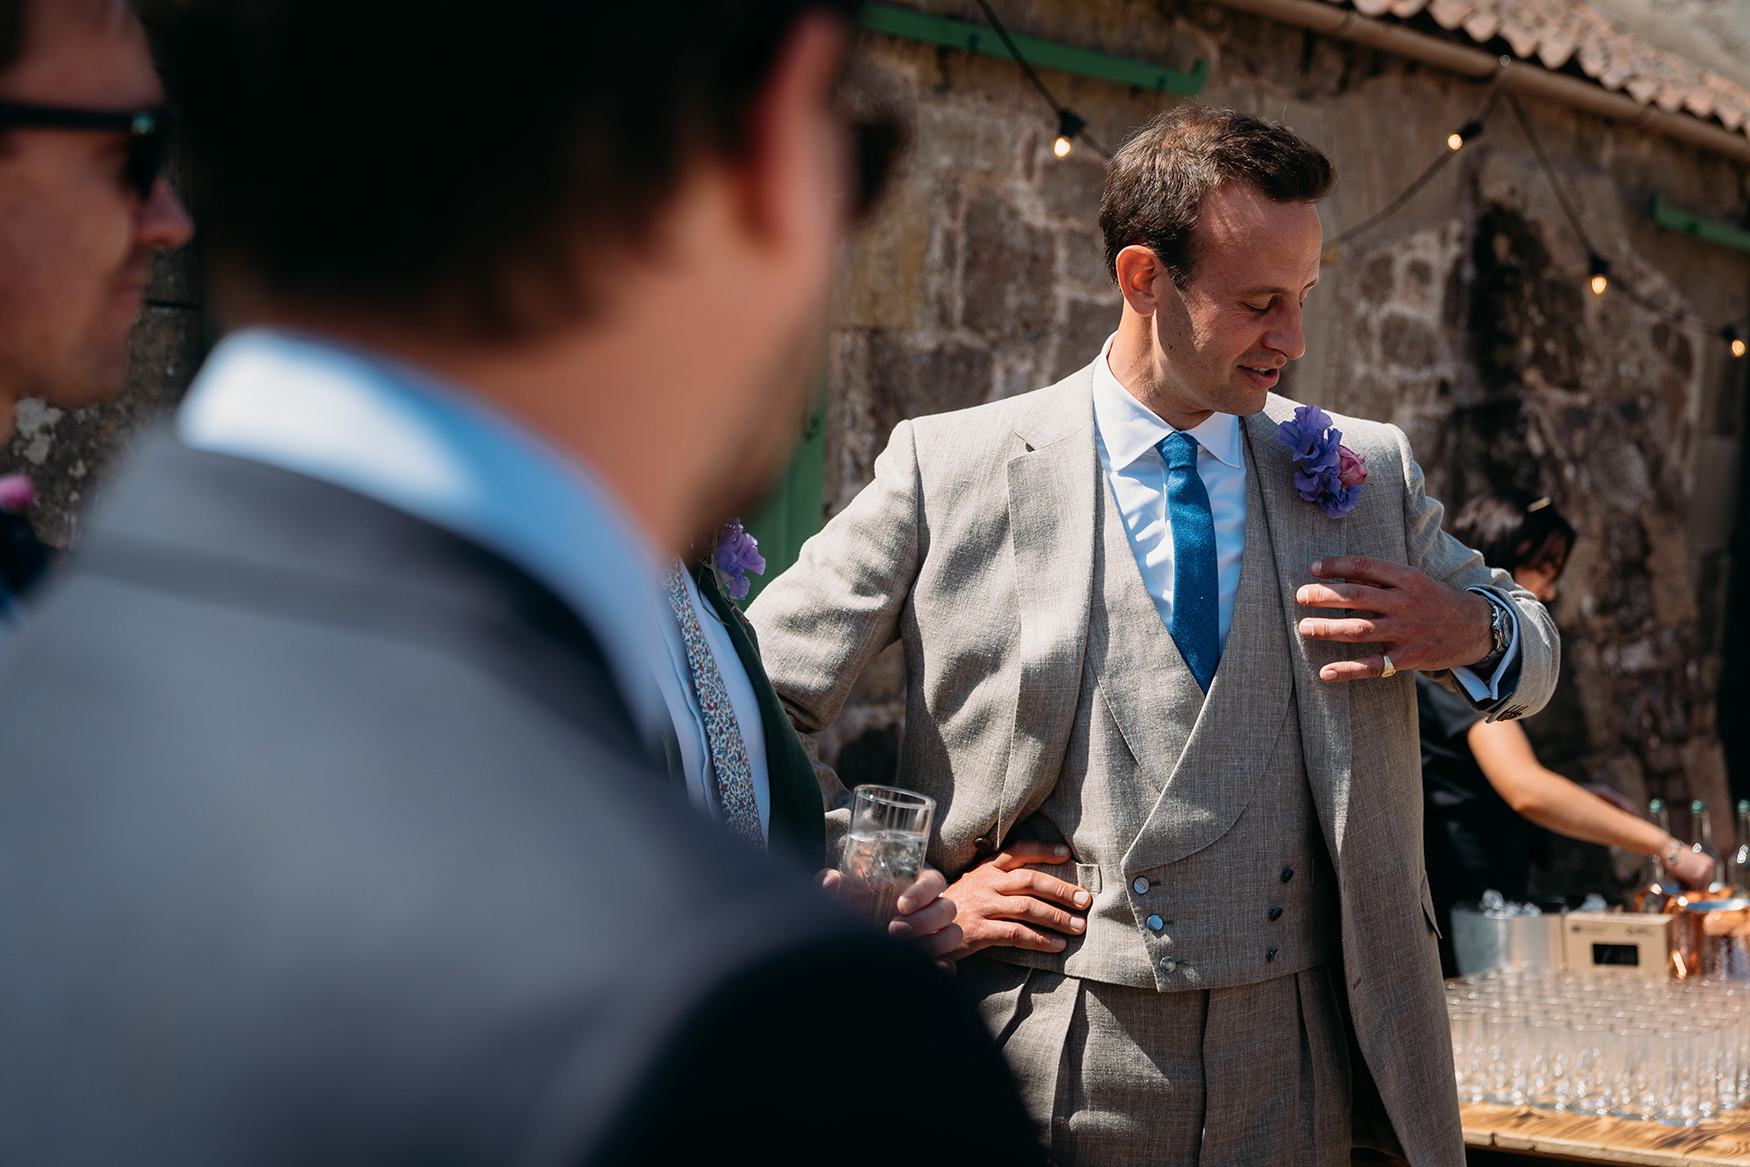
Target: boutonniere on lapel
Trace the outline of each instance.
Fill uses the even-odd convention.
[[[30,479],[22,474],[0,475],[0,597],[7,592],[21,593],[43,574],[48,565],[51,548],[38,538],[28,516],[34,502],[34,490]]]
[[[714,546],[709,556],[709,565],[719,587],[729,600],[739,602],[747,596],[750,586],[746,573],[764,575],[767,561],[759,554],[757,540],[745,531],[740,518],[729,520],[719,531]]]
[[[1321,506],[1329,519],[1338,519],[1352,511],[1359,502],[1361,489],[1367,478],[1364,458],[1340,443],[1341,432],[1334,428],[1331,417],[1316,405],[1297,406],[1293,421],[1283,421],[1278,428],[1278,440],[1289,449],[1295,462],[1294,485],[1301,498]]]

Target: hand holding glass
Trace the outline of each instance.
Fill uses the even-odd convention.
[[[854,789],[850,831],[840,865],[842,898],[864,918],[881,925],[895,917],[897,899],[916,882],[921,874],[935,807],[934,799],[899,788],[862,784]]]

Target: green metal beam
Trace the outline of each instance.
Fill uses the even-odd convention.
[[[1721,246],[1750,254],[1750,231],[1673,207],[1665,203],[1660,192],[1656,190],[1651,195],[1651,217],[1657,225]]]
[[[1153,92],[1192,97],[1200,93],[1207,79],[1207,63],[1200,58],[1190,74],[1161,66],[1011,33],[1016,49],[1033,65]],[[859,11],[859,25],[872,31],[1008,60],[1013,58],[994,29],[881,3],[865,3]]]

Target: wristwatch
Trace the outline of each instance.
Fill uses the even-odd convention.
[[[1490,675],[1503,659],[1511,642],[1513,628],[1512,617],[1503,604],[1485,594],[1492,608],[1491,628],[1492,648],[1488,654],[1470,667],[1472,671],[1483,677]]]

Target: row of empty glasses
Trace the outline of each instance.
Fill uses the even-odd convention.
[[[1461,1099],[1689,1126],[1750,1101],[1750,995],[1743,984],[1648,979],[1630,972],[1573,972],[1561,969],[1499,968],[1446,983],[1458,1095]]]

